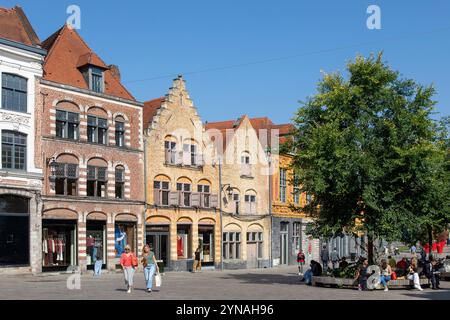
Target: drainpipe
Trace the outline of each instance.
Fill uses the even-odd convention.
[[[220,254],[221,267],[220,267],[222,271],[224,270],[223,255],[223,223],[222,204],[222,169],[221,158],[220,156],[218,160],[219,172],[219,200],[220,220],[220,229],[221,227],[220,236],[220,244],[221,242],[220,250],[221,256]]]
[[[147,224],[146,221],[146,214],[148,206],[148,195],[147,184],[148,186],[147,179],[147,140],[144,134],[143,138],[144,144],[144,196],[145,202],[144,206],[143,219],[144,231],[143,235],[144,241],[144,245],[147,244],[146,229]]]

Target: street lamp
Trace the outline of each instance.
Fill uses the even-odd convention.
[[[55,158],[54,157],[47,160],[48,166],[50,170],[50,177],[49,175],[50,185],[53,190],[55,188],[56,174],[57,169],[58,165]]]

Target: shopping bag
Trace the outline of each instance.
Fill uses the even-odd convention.
[[[161,285],[162,280],[161,278],[161,274],[159,273],[158,272],[155,276],[155,285],[156,287],[160,287]]]

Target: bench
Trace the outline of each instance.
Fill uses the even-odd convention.
[[[324,276],[316,277],[313,276],[312,281],[312,286],[326,286],[344,288],[357,288],[356,280],[352,279],[345,278],[323,277]],[[411,288],[414,286],[412,280],[402,279],[398,279],[396,280],[392,280],[388,282],[388,288]],[[427,278],[423,279],[421,277],[420,282],[421,286],[425,287],[430,286],[430,282]],[[379,286],[375,289],[382,289],[384,286]]]

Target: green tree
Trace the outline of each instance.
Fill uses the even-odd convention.
[[[313,195],[313,201],[304,209],[315,219],[313,230],[316,235],[331,237],[343,231],[348,232],[365,231],[369,239],[369,260],[373,260],[373,239],[378,237],[390,240],[402,240],[407,232],[416,233],[426,227],[436,228],[449,220],[447,197],[444,193],[448,188],[448,168],[445,164],[445,154],[437,127],[430,117],[435,103],[432,98],[436,90],[431,86],[424,87],[409,79],[401,79],[399,74],[382,61],[382,54],[366,58],[359,56],[347,65],[348,79],[339,73],[325,74],[318,85],[317,93],[302,104],[295,117],[295,155],[293,164],[303,191]]]

